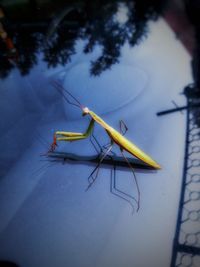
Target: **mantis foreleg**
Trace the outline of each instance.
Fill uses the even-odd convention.
[[[94,126],[94,122],[96,122],[92,119],[90,122],[90,123],[85,133],[76,133],[72,132],[58,131],[55,132],[56,140],[59,141],[72,141],[81,140],[87,138],[91,133]]]

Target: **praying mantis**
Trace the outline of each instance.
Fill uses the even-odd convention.
[[[100,165],[111,150],[114,144],[115,144],[119,147],[123,157],[132,171],[134,176],[138,194],[138,201],[136,201],[138,205],[137,211],[139,209],[140,197],[140,193],[138,184],[135,175],[133,167],[128,160],[124,154],[124,150],[129,153],[143,162],[154,169],[157,170],[161,169],[161,166],[154,160],[132,142],[125,137],[124,137],[123,133],[118,132],[117,130],[112,127],[93,111],[86,107],[82,106],[80,102],[68,91],[62,87],[59,83],[53,81],[53,84],[59,92],[65,99],[68,103],[80,108],[82,112],[82,116],[86,116],[90,117],[90,121],[89,125],[87,129],[84,133],[71,132],[61,131],[57,131],[54,133],[53,142],[48,152],[53,152],[56,148],[58,146],[57,142],[62,141],[69,142],[81,140],[88,138],[92,133],[95,122],[104,128],[110,139],[110,144],[103,155],[100,159],[98,165],[91,174],[90,177],[92,177],[92,182],[89,183],[88,188],[93,184],[97,177]],[[74,101],[76,102],[70,102],[69,97]],[[96,171],[95,177],[92,176]],[[64,91],[66,94],[65,96]]]

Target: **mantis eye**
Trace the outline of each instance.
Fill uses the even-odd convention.
[[[84,116],[88,114],[89,113],[89,109],[86,107],[84,107],[83,110],[82,116]]]

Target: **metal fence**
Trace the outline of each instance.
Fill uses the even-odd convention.
[[[194,104],[200,105],[200,98],[189,98],[188,96],[186,112],[187,125],[186,134],[185,155],[183,171],[183,175],[180,199],[177,221],[174,240],[173,245],[171,263],[171,267],[181,266],[188,267],[200,267],[200,125],[199,127],[200,114],[199,107],[194,107]]]

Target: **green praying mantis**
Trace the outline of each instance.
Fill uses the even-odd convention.
[[[133,173],[135,180],[136,185],[138,194],[138,198],[137,202],[138,206],[137,210],[139,210],[140,197],[140,193],[138,184],[135,175],[133,167],[128,160],[124,154],[124,150],[129,153],[143,162],[154,169],[157,170],[161,169],[161,166],[154,160],[132,142],[125,137],[124,137],[123,133],[118,132],[117,130],[112,127],[93,111],[86,107],[82,106],[80,102],[68,91],[62,87],[59,83],[53,81],[53,84],[56,88],[62,95],[68,103],[78,107],[82,110],[82,116],[90,116],[90,121],[89,125],[87,129],[84,133],[71,132],[61,131],[57,131],[54,133],[53,142],[48,152],[53,152],[56,148],[58,146],[57,142],[62,141],[66,141],[64,142],[71,141],[69,142],[81,140],[88,138],[92,134],[95,122],[99,124],[105,130],[108,135],[110,139],[110,143],[102,157],[101,157],[97,166],[91,174],[90,177],[96,172],[95,177],[92,178],[92,182],[89,183],[88,188],[93,184],[97,177],[100,165],[106,157],[111,151],[114,144],[118,145],[124,159],[127,163]],[[69,97],[76,102],[71,102],[68,98]],[[65,96],[64,91],[66,94]]]

